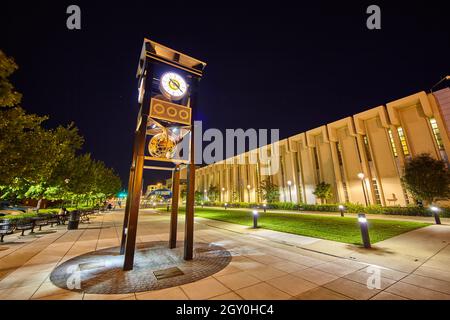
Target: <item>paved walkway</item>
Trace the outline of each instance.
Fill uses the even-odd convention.
[[[394,220],[398,220],[418,222],[422,222],[435,223],[434,217],[413,216],[397,215],[373,214],[365,214],[368,219]],[[300,214],[316,215],[327,216],[340,216],[340,212],[332,212],[310,211],[284,210],[275,210],[266,210],[266,212],[271,213],[277,213]],[[446,225],[450,225],[450,218],[441,218],[441,223]],[[352,217],[357,218],[357,214],[353,213],[343,213],[347,217]],[[246,208],[229,208],[226,210],[253,210]],[[204,207],[205,209],[207,208],[219,210],[223,210],[223,207]],[[259,210],[262,211],[262,209]]]
[[[200,218],[196,218],[195,241],[220,244],[233,254],[232,262],[218,273],[196,282],[163,290],[115,295],[88,294],[68,291],[54,286],[49,279],[49,274],[59,264],[83,253],[119,245],[123,210],[97,216],[90,224],[83,224],[79,230],[68,231],[62,226],[48,228],[34,235],[5,237],[5,243],[0,245],[0,299],[202,299],[450,299],[450,227],[443,225],[423,228],[377,243],[374,249],[368,250],[345,244],[260,229],[255,230],[242,226]],[[148,210],[141,210],[137,242],[168,240],[169,214]],[[381,272],[381,289],[369,289],[366,282],[371,274],[366,269],[372,265],[377,265]],[[183,239],[183,222],[179,221],[179,240]]]

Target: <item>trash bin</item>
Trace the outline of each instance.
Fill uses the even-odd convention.
[[[70,211],[70,216],[69,218],[68,225],[67,229],[70,230],[74,230],[78,229],[78,227],[80,219],[80,212],[76,210],[71,212]]]

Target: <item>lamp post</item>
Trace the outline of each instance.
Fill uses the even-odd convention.
[[[251,186],[249,185],[247,185],[248,195],[248,202],[250,203],[251,202],[250,195],[250,190]]]
[[[257,210],[253,210],[253,227],[254,229],[258,228],[258,212]]]
[[[341,217],[344,217],[344,213],[345,207],[343,205],[339,205],[338,207],[340,212]]]
[[[365,184],[364,180],[365,176],[364,173],[361,172],[357,174],[358,178],[361,180],[362,188],[364,196],[366,206],[368,206],[368,197],[367,199]]]
[[[289,196],[291,204],[292,203],[292,199],[291,186],[292,182],[289,180],[287,181],[289,192]]]
[[[363,240],[363,244],[365,248],[371,248],[370,239],[368,230],[368,226],[367,219],[364,213],[359,213],[358,216],[358,221],[360,226],[362,239]]]
[[[435,221],[436,224],[441,224],[440,217],[439,218],[439,213],[440,209],[439,208],[435,206],[431,206],[430,208],[433,213],[433,214]]]
[[[224,207],[226,211],[227,209],[228,203],[224,203]]]
[[[263,207],[264,213],[266,213],[267,206],[264,202]]]

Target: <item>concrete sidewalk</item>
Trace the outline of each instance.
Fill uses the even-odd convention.
[[[166,289],[122,294],[91,294],[63,289],[54,285],[49,277],[54,268],[68,260],[86,253],[120,245],[123,217],[123,210],[100,215],[92,219],[90,224],[82,224],[78,230],[69,230],[64,226],[55,226],[25,237],[11,236],[0,246],[0,299],[152,299],[248,299],[252,300],[293,299],[443,299],[450,300],[450,250],[448,246],[450,239],[450,226],[431,226],[409,232],[376,244],[372,250],[365,249],[341,243],[261,229],[254,230],[244,226],[200,218],[195,218],[195,242],[215,243],[229,251],[232,257],[230,264],[219,272],[198,281]],[[137,243],[150,241],[168,241],[170,214],[151,210],[140,210]],[[367,282],[371,274],[368,267],[376,265],[380,271],[380,288],[369,288]],[[180,217],[178,227],[178,240],[184,239],[184,219]]]
[[[196,222],[202,224],[243,234],[256,239],[264,239],[271,242],[281,243],[312,252],[342,259],[348,263],[353,262],[370,266],[380,266],[382,281],[389,279],[399,281],[389,286],[382,296],[388,299],[392,298],[390,294],[398,295],[412,299],[440,299],[433,290],[450,295],[450,227],[445,225],[433,225],[411,231],[375,244],[369,249],[354,245],[262,229],[254,229],[244,226],[201,218],[196,218]],[[367,275],[360,270],[359,280],[367,279]]]
[[[423,222],[435,224],[435,221],[433,217],[413,216],[395,215],[373,214],[366,214],[367,219],[391,220],[395,220],[417,222]],[[286,210],[280,210],[268,209],[266,213],[272,213],[301,214],[313,215],[330,216],[340,216],[340,212],[330,212],[308,211]],[[450,225],[450,218],[441,218],[441,223],[445,225]],[[227,208],[227,210],[233,210],[237,211],[248,210],[253,210],[249,208]],[[223,210],[223,207],[204,207],[203,209]],[[352,217],[357,218],[357,214],[353,213],[344,213],[346,217]],[[258,210],[262,212],[264,210],[260,209]]]

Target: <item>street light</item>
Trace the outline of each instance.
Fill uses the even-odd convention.
[[[228,203],[224,203],[224,207],[226,211],[228,204]]]
[[[339,205],[338,207],[340,212],[341,217],[344,217],[344,213],[345,207],[343,205]]]
[[[292,182],[289,180],[287,181],[289,192],[290,201],[292,204],[292,199],[291,186]]]
[[[361,172],[357,174],[358,177],[361,181],[364,197],[366,206],[368,206],[368,199],[366,194],[365,183],[364,179],[365,177],[364,173]]]
[[[248,195],[248,202],[250,203],[251,202],[250,197],[250,190],[251,186],[249,185],[247,185]]]
[[[267,204],[266,206],[265,202],[263,205],[264,213],[266,213]]]
[[[258,228],[258,220],[257,222],[258,218],[258,212],[257,210],[253,210],[253,227],[254,229]]]
[[[441,224],[440,217],[439,218],[439,213],[440,209],[439,208],[435,206],[431,206],[430,208],[433,213],[433,214],[435,221],[436,224]]]
[[[370,239],[368,231],[368,226],[367,219],[364,213],[359,213],[358,216],[358,221],[360,226],[362,239],[365,248],[371,248]]]

